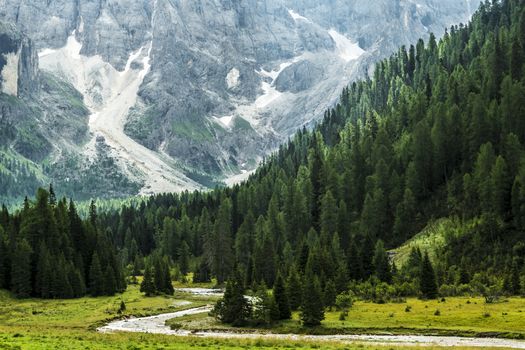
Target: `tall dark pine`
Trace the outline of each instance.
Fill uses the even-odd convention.
[[[384,282],[390,283],[392,279],[392,275],[390,263],[389,259],[382,240],[378,240],[375,247],[375,252],[373,261],[376,277],[380,280]]]
[[[292,268],[290,271],[287,281],[287,293],[291,310],[298,310],[302,303],[302,287],[300,277],[296,269]]]
[[[279,312],[279,319],[283,320],[291,318],[291,313],[289,300],[281,274],[279,273],[275,281],[273,288],[273,296],[277,305]]]
[[[435,299],[438,295],[438,291],[435,273],[434,269],[427,253],[426,252],[421,263],[420,282],[420,290],[423,298],[428,299]]]
[[[317,278],[312,273],[308,273],[305,277],[302,290],[303,292],[301,310],[301,320],[303,324],[308,327],[319,326],[324,318],[323,293],[322,295],[320,284]]]
[[[104,294],[104,286],[105,284],[104,277],[97,252],[96,251],[93,255],[89,272],[89,288],[91,296],[99,296]]]
[[[31,255],[32,251],[28,242],[24,239],[17,242],[16,247],[13,253],[11,265],[11,290],[17,297],[24,298],[29,297],[32,291],[31,278]]]
[[[240,273],[236,272],[232,278],[227,283],[224,297],[218,301],[213,311],[217,319],[224,323],[228,323],[237,326],[241,326],[245,324],[250,314],[250,308],[248,302],[244,296],[245,289],[244,288],[242,278]]]
[[[155,286],[152,268],[150,263],[147,263],[145,269],[144,275],[143,277],[143,281],[141,282],[140,289],[141,292],[145,293],[146,296],[151,296],[155,294]]]

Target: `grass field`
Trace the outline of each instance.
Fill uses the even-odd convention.
[[[322,327],[312,330],[301,327],[299,320],[299,313],[294,313],[293,320],[283,322],[271,328],[273,332],[288,333],[303,333],[307,332],[321,334],[349,333],[386,334],[428,334],[474,336],[486,336],[525,339],[525,299],[519,298],[513,298],[494,304],[486,304],[482,298],[457,297],[448,299],[443,302],[435,300],[424,301],[413,298],[404,303],[396,304],[377,304],[357,301],[350,310],[345,320],[339,320],[340,312],[326,312]],[[225,329],[226,327],[207,315],[199,314],[176,319],[168,321],[176,327],[181,327],[187,329]]]
[[[73,300],[15,300],[6,292],[0,290],[0,349],[70,349],[74,350],[87,349],[127,349],[243,349],[260,348],[283,349],[333,349],[337,348],[354,349],[399,349],[391,346],[385,347],[359,344],[353,345],[325,342],[320,343],[289,340],[239,340],[190,338],[145,334],[99,334],[94,329],[110,320],[121,316],[117,312],[122,299],[126,305],[125,315],[149,315],[195,307],[213,302],[209,297],[200,297],[187,294],[177,294],[172,297],[161,296],[149,298],[143,297],[136,286],[130,286],[124,294],[112,297],[84,298]],[[329,312],[323,324],[323,331],[354,332],[358,329],[379,332],[387,331],[401,333],[416,330],[423,331],[433,329],[459,331],[511,333],[515,335],[525,333],[525,299],[515,299],[492,305],[486,305],[479,299],[453,298],[445,302],[410,300],[405,304],[389,304],[381,305],[357,302],[350,311],[346,321],[339,321],[339,312]],[[189,319],[176,319],[187,327],[214,328],[218,324],[205,313]],[[281,324],[276,331],[303,332],[295,315],[295,319]],[[411,306],[411,312],[405,312],[406,306]],[[441,316],[433,315],[438,308]],[[436,349],[431,346],[424,349]]]

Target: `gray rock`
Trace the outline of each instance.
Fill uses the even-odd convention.
[[[131,53],[151,45],[150,61],[151,67],[140,88],[136,105],[129,112],[124,131],[142,145],[172,158],[174,164],[185,170],[208,174],[218,178],[253,168],[261,158],[273,150],[299,128],[314,124],[337,99],[343,87],[364,74],[378,60],[385,57],[402,45],[410,44],[432,32],[441,35],[447,26],[466,21],[479,1],[444,0],[126,0],[5,0],[0,3],[0,19],[11,22],[31,38],[38,50],[63,48],[72,32],[82,45],[81,54],[85,56],[98,55],[119,70],[123,70]],[[36,58],[29,41],[22,56],[20,90],[32,92],[37,84]],[[357,47],[350,45],[357,42],[364,52],[356,61],[347,59]],[[138,71],[144,67],[141,60],[134,60],[129,67]],[[223,121],[223,117],[232,122],[227,125]],[[88,126],[84,119],[82,130]],[[79,124],[71,129],[81,130]],[[54,103],[48,95],[47,102]],[[341,35],[334,38],[334,31]]]
[[[323,68],[307,60],[303,60],[284,69],[275,81],[275,86],[278,91],[283,92],[288,91],[294,93],[304,91],[312,87],[322,79],[323,75]]]

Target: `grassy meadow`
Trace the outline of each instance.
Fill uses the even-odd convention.
[[[250,349],[255,348],[292,349],[399,349],[391,346],[384,347],[367,344],[345,344],[334,342],[317,342],[290,340],[240,340],[192,338],[133,333],[99,334],[94,330],[110,320],[124,316],[143,316],[175,311],[213,303],[214,298],[177,293],[173,296],[161,296],[146,298],[140,293],[137,286],[131,285],[124,294],[111,297],[87,298],[68,300],[43,300],[37,299],[17,300],[5,291],[0,291],[0,349],[69,349],[76,350],[95,349],[99,350],[114,349]],[[478,298],[451,298],[443,302],[412,299],[402,304],[377,304],[356,302],[344,321],[339,320],[339,312],[328,312],[321,328],[313,330],[318,333],[391,333],[496,334],[502,336],[525,336],[525,299],[513,298],[500,303],[488,305]],[[194,329],[214,329],[223,327],[205,313],[172,320],[179,327]],[[304,333],[296,313],[293,320],[281,323],[271,331]],[[126,306],[126,311],[122,314],[117,313],[122,300]]]

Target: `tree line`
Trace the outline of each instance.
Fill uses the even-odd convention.
[[[388,254],[381,251],[398,246],[438,218],[448,218],[456,224],[445,237],[446,243],[434,268],[438,286],[456,287],[479,281],[507,287],[514,281],[513,293],[523,292],[524,263],[523,234],[525,227],[525,173],[524,154],[525,132],[524,82],[525,32],[525,6],[521,0],[484,2],[469,23],[451,27],[439,42],[432,34],[428,41],[401,48],[389,58],[378,63],[373,76],[345,87],[338,105],[326,112],[323,120],[313,131],[301,130],[264,163],[245,183],[208,192],[155,195],[140,205],[123,207],[121,211],[104,214],[100,222],[110,230],[115,244],[131,264],[153,253],[162,255],[183,272],[194,271],[196,280],[208,280],[213,277],[223,284],[234,270],[238,270],[246,286],[273,285],[278,274],[285,276],[294,268],[302,277],[308,270],[316,274],[322,290],[330,281],[341,288],[355,281],[368,281],[375,276],[380,282],[395,283],[407,293],[420,294],[418,277],[410,268],[390,266],[387,273]]]
[[[352,84],[343,90],[340,101],[313,131],[303,129],[263,163],[247,182],[228,188],[219,188],[215,191],[156,195],[139,204],[124,205],[121,209],[100,213],[82,223],[89,242],[105,241],[134,272],[148,274],[143,290],[148,294],[168,292],[166,268],[182,276],[191,271],[195,281],[209,281],[214,277],[219,284],[235,285],[237,296],[247,288],[257,291],[274,286],[279,279],[294,280],[296,291],[317,289],[324,306],[330,306],[329,300],[350,290],[359,297],[379,301],[413,295],[435,297],[438,293],[455,294],[468,289],[483,292],[497,288],[502,292],[517,294],[524,293],[525,171],[525,105],[519,101],[525,100],[525,4],[519,0],[484,2],[468,24],[453,26],[439,42],[432,34],[428,41],[401,48],[389,58],[378,63],[372,76]],[[446,218],[454,224],[447,228],[444,246],[438,251],[439,261],[431,261],[427,253],[414,249],[404,266],[393,265],[389,250],[405,242],[438,218]],[[259,300],[266,300],[275,316],[277,301],[260,293]],[[87,280],[93,257],[88,255],[82,261]],[[109,258],[98,256],[106,271]],[[297,309],[306,299],[288,295],[289,300],[300,300]]]
[[[91,205],[89,218],[84,220],[79,217],[74,202],[65,199],[57,200],[52,186],[49,190],[39,189],[33,202],[26,199],[21,210],[10,214],[4,205],[0,212],[0,288],[6,288],[19,297],[64,298],[80,297],[89,294],[93,296],[112,295],[127,288],[121,258],[106,232],[97,225],[97,210],[93,201]]]

